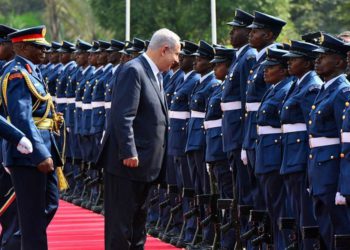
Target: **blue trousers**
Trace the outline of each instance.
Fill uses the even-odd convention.
[[[278,223],[280,217],[286,217],[290,215],[290,209],[287,202],[286,191],[283,178],[279,173],[279,171],[275,171],[268,173],[264,174],[260,174],[257,176],[260,184],[263,189],[263,195],[268,212],[271,220],[273,235],[274,247],[279,250],[285,249],[288,245],[288,233],[284,230],[283,232],[279,230]]]
[[[307,191],[307,176],[306,172],[297,172],[295,173],[287,174],[283,176],[288,197],[291,205],[292,211],[293,216],[299,229],[298,234],[298,243],[299,249],[312,249],[315,242],[312,240],[306,240],[302,241],[301,233],[302,227],[307,226],[313,226],[317,225],[316,220],[313,213],[313,208],[312,199],[310,195]]]
[[[194,150],[196,151],[191,151],[187,153],[187,159],[188,165],[190,169],[190,175],[192,184],[195,189],[197,195],[198,194],[206,194],[210,193],[210,190],[208,174],[206,170],[205,155],[205,154],[204,150]]]
[[[221,199],[233,199],[233,188],[232,175],[228,161],[218,161],[210,163],[214,173],[219,193]],[[221,235],[221,239],[220,240],[222,248],[233,249],[235,242],[235,234],[234,229],[229,229],[226,233]],[[230,215],[228,210],[225,212],[221,222],[222,224],[226,224],[230,219]]]
[[[57,210],[58,206],[58,197],[57,178],[55,172],[48,174],[44,174],[38,171],[37,168],[26,166],[17,166],[15,167],[11,167],[11,175],[15,190],[17,199],[19,222],[22,235],[21,242],[22,246],[22,250],[48,250],[46,230]]]
[[[330,193],[314,196],[313,195],[314,212],[318,224],[320,228],[320,232],[323,242],[327,247],[327,249],[334,249],[334,234],[350,234],[350,220],[348,210],[346,206],[335,205],[335,192],[330,192]]]
[[[0,250],[16,250],[20,249],[21,245],[21,236],[20,232],[17,211],[17,203],[15,199],[3,213],[0,217],[0,224],[2,229],[0,236]],[[7,194],[13,187],[10,175],[6,172],[2,166],[0,166],[0,199],[5,199],[0,201],[0,204],[5,204],[10,198],[12,193]]]
[[[170,204],[171,207],[175,207],[177,203],[183,188],[181,172],[181,168],[175,165],[174,155],[167,155],[167,163],[166,180],[167,184],[177,186],[178,190],[178,194],[169,194]],[[173,231],[176,232],[180,232],[182,223],[183,221],[182,212],[178,212],[180,213],[177,213],[173,220]],[[166,212],[165,210],[165,214],[161,219],[161,225],[165,228],[170,215],[170,211],[169,208]]]
[[[253,197],[254,209],[265,210],[266,208],[265,201],[263,193],[264,193],[263,188],[260,184],[255,175],[255,170],[256,154],[255,149],[246,149],[248,161],[247,169],[249,174],[249,179],[251,188],[251,192]]]
[[[185,188],[193,189],[194,187],[193,183],[191,180],[190,172],[190,168],[187,161],[186,156],[174,156],[174,167],[178,170],[176,171],[180,171],[181,181],[182,187]],[[184,238],[183,239],[184,241],[191,242],[193,238],[195,231],[196,228],[195,223],[195,218],[190,218],[192,219],[188,220],[186,225]],[[182,201],[182,205],[183,213],[184,214],[187,212],[191,209],[190,204],[192,202],[190,198],[184,197]]]

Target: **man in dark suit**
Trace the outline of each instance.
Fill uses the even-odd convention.
[[[102,149],[97,162],[97,167],[105,167],[105,250],[118,249],[122,250],[135,249],[143,249],[146,238],[145,226],[146,220],[146,199],[151,185],[163,178],[163,169],[166,150],[166,134],[168,124],[167,113],[167,107],[162,86],[162,72],[168,71],[173,63],[178,60],[180,49],[179,37],[174,33],[166,29],[162,29],[155,32],[145,53],[124,65],[120,72],[112,95],[111,116],[102,145]]]

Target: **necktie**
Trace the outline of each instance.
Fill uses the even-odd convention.
[[[163,91],[163,76],[161,72],[160,71],[157,75],[159,86],[161,94]]]

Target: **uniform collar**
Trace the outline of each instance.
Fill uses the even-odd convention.
[[[215,72],[213,71],[210,72],[203,76],[201,76],[200,80],[200,84],[201,83],[207,78]]]
[[[109,69],[112,65],[113,64],[109,63],[103,67],[103,70],[104,72]]]
[[[191,70],[191,71],[185,74],[184,76],[184,80],[186,80],[194,71],[195,70]]]
[[[323,83],[325,89],[326,89],[334,82],[339,78],[343,76],[345,74],[341,74],[333,78],[328,81]]]
[[[4,68],[10,64],[12,61],[13,63],[13,59],[11,60],[6,62],[2,67],[3,68]]]
[[[68,64],[63,65],[62,70],[63,71],[68,67],[74,63],[74,61],[71,61],[67,63]]]
[[[94,73],[96,73],[100,71],[101,70],[103,70],[103,66],[98,67],[97,69],[95,69]]]
[[[248,45],[248,44],[245,45],[241,47],[241,48],[237,50],[236,54],[236,58],[238,58],[241,53]]]
[[[267,49],[277,46],[274,44],[275,43],[271,44],[267,46],[258,52],[256,56],[256,61],[259,61],[264,54],[266,54]]]
[[[304,74],[301,78],[297,80],[296,84],[297,84],[298,87],[299,85],[306,77],[307,76],[310,74],[311,74],[312,71],[308,71],[308,72]]]
[[[82,75],[83,75],[90,69],[91,65],[88,65],[84,70],[83,68]]]
[[[21,60],[24,65],[24,67],[28,72],[28,73],[32,75],[41,78],[38,76],[37,69],[40,73],[40,71],[35,64],[34,64],[29,60],[21,56],[18,55],[16,56],[19,60],[20,61],[16,63],[20,63]]]
[[[112,72],[114,74],[119,66],[121,64],[117,64],[117,65],[113,67]]]

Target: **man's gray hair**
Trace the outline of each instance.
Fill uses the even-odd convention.
[[[177,34],[170,30],[165,28],[164,28],[157,30],[152,36],[152,37],[148,47],[149,48],[152,50],[156,50],[166,44],[168,45],[170,49],[175,49],[176,45],[179,44],[180,44],[180,38]]]

